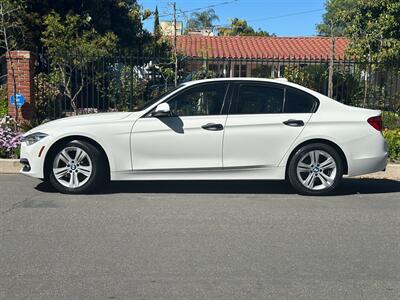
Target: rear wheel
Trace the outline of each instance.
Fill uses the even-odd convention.
[[[340,156],[334,148],[326,144],[316,143],[301,147],[293,156],[289,164],[288,177],[291,184],[300,194],[311,195],[322,195],[327,194],[333,191],[341,181],[343,173],[343,163]]]
[[[63,193],[86,193],[94,191],[101,183],[105,182],[108,177],[106,175],[106,168],[102,154],[96,147],[89,143],[82,141],[71,141],[58,148],[52,155],[49,173],[49,181],[57,190]]]

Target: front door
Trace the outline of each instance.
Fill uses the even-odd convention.
[[[166,171],[197,169],[222,168],[222,142],[227,115],[222,113],[225,100],[227,94],[228,84],[223,82],[189,87],[166,101],[170,106],[172,115],[168,117],[153,117],[150,113],[138,120],[133,127],[131,138],[131,149],[133,166],[133,171],[155,171],[159,170]]]

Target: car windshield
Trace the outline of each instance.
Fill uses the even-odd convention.
[[[141,111],[146,109],[152,105],[157,102],[162,98],[173,92],[178,89],[182,87],[185,84],[183,84],[178,85],[178,86],[166,91],[155,97],[150,99],[144,103],[133,108],[133,111]]]

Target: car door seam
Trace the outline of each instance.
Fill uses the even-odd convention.
[[[134,171],[133,158],[133,133],[134,127],[137,121],[142,118],[137,118],[133,123],[131,127],[130,134],[129,144],[130,150],[131,173],[132,172]]]
[[[280,167],[282,163],[282,162],[287,155],[290,150],[297,141],[299,137],[302,133],[308,124],[311,119],[313,115],[313,113],[311,113],[310,117],[308,119],[305,123],[303,127],[299,133],[294,139],[292,143],[290,145],[285,153],[282,157],[277,166],[278,167]]]

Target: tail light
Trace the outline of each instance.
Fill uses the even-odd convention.
[[[377,130],[380,131],[382,131],[382,117],[380,116],[374,116],[376,117],[372,117],[367,120],[368,123]]]

